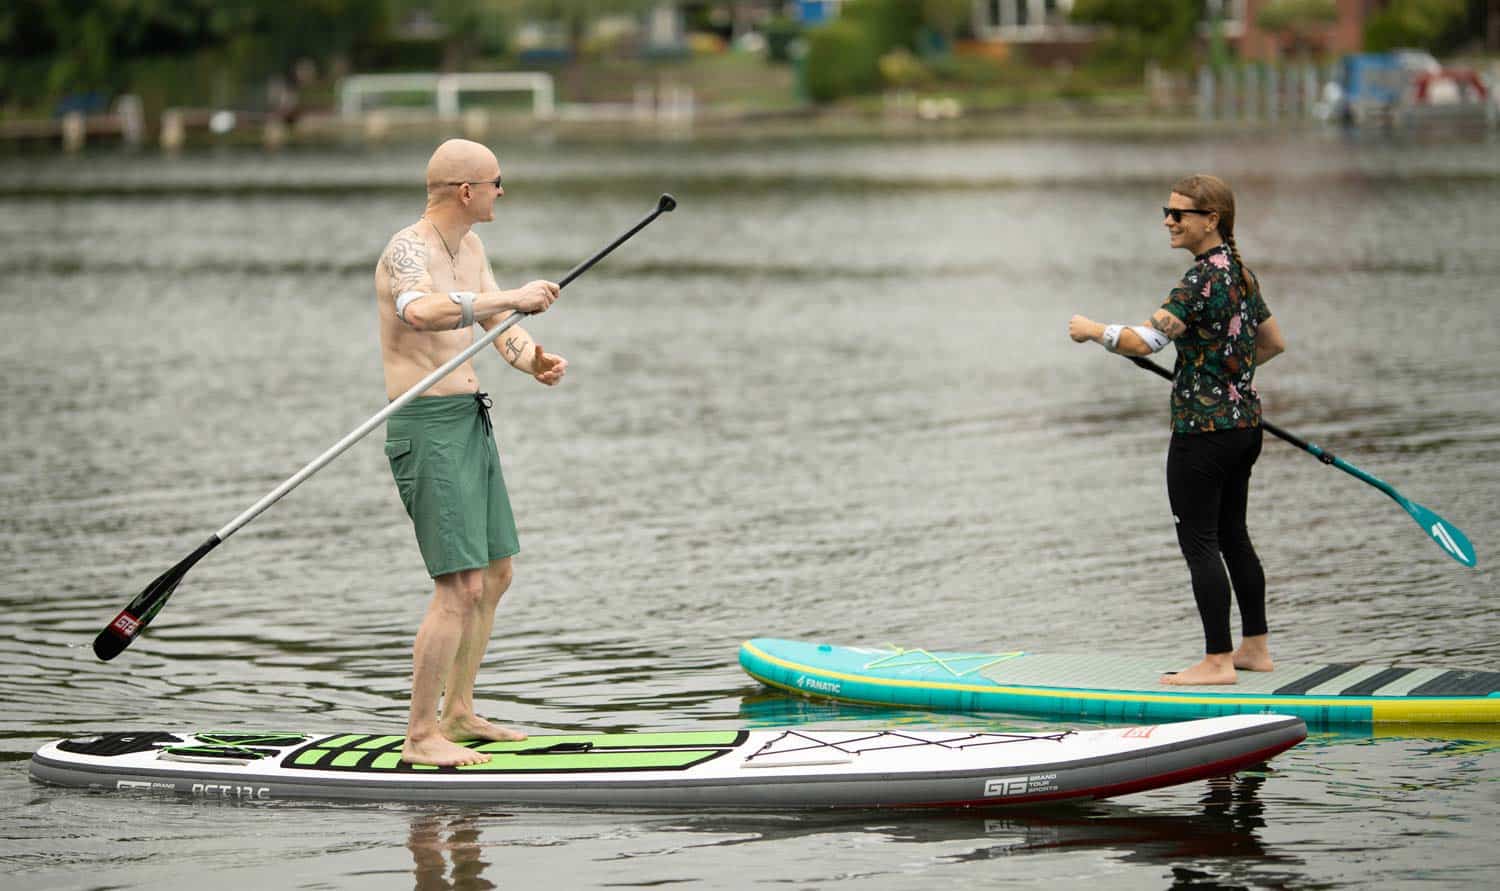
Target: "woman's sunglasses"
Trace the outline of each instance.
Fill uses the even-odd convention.
[[[1180,223],[1184,214],[1210,215],[1215,211],[1204,210],[1166,207],[1162,207],[1164,218],[1171,218],[1174,223]]]

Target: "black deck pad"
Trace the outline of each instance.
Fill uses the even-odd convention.
[[[1359,665],[1356,663],[1338,663],[1325,666],[1275,690],[1276,695],[1299,695],[1349,671]]]
[[[1470,670],[1451,670],[1420,685],[1412,690],[1408,695],[1417,696],[1491,696],[1500,691],[1500,672],[1485,672]]]
[[[64,751],[81,754],[105,757],[122,755],[151,750],[161,743],[180,743],[185,741],[180,737],[171,733],[156,731],[129,731],[105,734],[95,737],[65,740],[58,747]]]

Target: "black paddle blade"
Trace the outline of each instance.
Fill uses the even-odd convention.
[[[178,586],[189,569],[222,541],[215,534],[181,561],[156,578],[119,613],[96,637],[93,644],[94,653],[101,661],[109,661],[124,651],[155,617]]]

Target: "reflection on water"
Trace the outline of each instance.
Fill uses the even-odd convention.
[[[936,867],[1023,857],[1050,857],[1079,851],[1173,875],[1172,887],[1202,887],[1213,882],[1288,885],[1306,881],[1297,860],[1261,840],[1266,818],[1258,793],[1268,776],[1262,770],[1206,781],[1189,806],[1158,814],[1150,808],[1110,802],[972,812],[830,811],[791,814],[726,813],[718,814],[687,813],[670,818],[642,817],[665,839],[623,854],[622,859],[689,859],[677,872],[683,882],[713,878],[712,865],[729,849],[745,849],[752,859],[791,849],[857,849],[875,846],[914,847]],[[411,815],[408,845],[414,862],[415,891],[481,889],[504,885],[508,866],[530,842],[514,830],[546,812],[525,811],[506,815],[463,813]],[[580,817],[579,829],[586,834],[596,818]],[[695,877],[693,869],[711,870]]]
[[[407,847],[411,852],[414,863],[415,891],[480,891],[499,887],[482,874],[492,864],[484,858],[484,850],[480,842],[480,820],[468,815],[453,816],[423,815],[413,818]]]

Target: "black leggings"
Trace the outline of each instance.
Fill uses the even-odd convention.
[[[1244,637],[1267,634],[1264,573],[1245,526],[1250,472],[1261,450],[1262,430],[1257,427],[1191,434],[1173,433],[1168,451],[1167,476],[1169,500],[1175,518],[1178,541],[1189,568],[1194,595],[1203,625],[1206,653],[1218,654],[1232,652],[1229,612],[1232,580],[1234,597],[1238,604]]]

